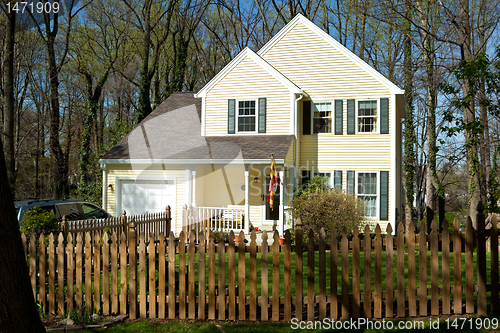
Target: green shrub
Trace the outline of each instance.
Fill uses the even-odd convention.
[[[339,236],[345,226],[349,235],[356,225],[361,233],[365,223],[364,213],[365,209],[365,203],[353,194],[331,189],[325,190],[320,187],[316,187],[316,191],[308,191],[307,195],[305,191],[300,195],[294,198],[291,203],[293,220],[300,216],[302,221],[303,232],[306,237],[311,228],[315,236],[315,240],[319,241],[319,233],[321,228],[325,229],[327,240],[331,238],[331,232],[332,228],[336,229]]]
[[[51,211],[43,210],[39,206],[35,206],[27,211],[21,221],[22,225],[20,229],[21,233],[25,233],[28,240],[32,233],[34,233],[37,239],[40,234],[43,233],[46,235],[59,232],[60,228],[59,223]]]

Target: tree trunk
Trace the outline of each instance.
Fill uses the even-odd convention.
[[[16,11],[12,11],[6,15],[7,19],[6,22],[7,26],[5,38],[4,73],[4,85],[3,108],[4,112],[3,137],[5,156],[5,160],[7,167],[7,177],[13,196],[15,196],[15,169],[14,120],[15,116],[14,77],[14,54]]]
[[[414,188],[415,170],[415,144],[413,104],[413,78],[412,55],[412,45],[410,37],[411,30],[411,14],[412,6],[411,2],[407,0],[405,6],[406,18],[404,24],[404,64],[403,62],[404,71],[406,110],[406,118],[404,122],[405,129],[404,136],[404,160],[406,200],[405,201],[405,219],[406,229],[408,232],[413,216]]]
[[[142,38],[142,60],[140,77],[139,90],[138,107],[136,121],[138,124],[152,112],[150,97],[151,82],[152,76],[150,75],[149,64],[149,58],[151,42],[151,27],[150,22],[151,0],[146,0],[143,7],[144,17],[144,30]]]
[[[5,164],[3,149],[0,152],[0,226],[1,230],[0,235],[0,332],[45,332],[45,329],[39,317],[35,303],[29,276],[28,266],[27,266],[14,207],[10,188],[8,185],[7,172]],[[0,137],[0,146],[2,141]]]

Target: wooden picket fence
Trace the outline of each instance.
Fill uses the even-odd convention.
[[[469,217],[465,232],[459,231],[459,220],[454,221],[455,230],[450,233],[445,222],[443,232],[439,234],[434,220],[429,236],[424,231],[416,234],[414,225],[410,226],[408,236],[403,231],[403,224],[398,225],[397,236],[393,236],[390,224],[384,239],[380,226],[376,227],[374,239],[369,237],[370,230],[366,227],[363,239],[356,228],[351,238],[344,229],[339,238],[334,229],[328,240],[323,229],[319,235],[319,242],[315,244],[313,231],[308,232],[308,241],[304,242],[300,219],[295,232],[293,245],[290,232],[286,230],[284,245],[279,245],[278,232],[272,234],[274,244],[268,245],[268,234],[263,232],[261,246],[257,245],[255,231],[250,234],[250,242],[234,243],[234,233],[230,232],[229,243],[217,242],[211,230],[208,239],[200,232],[197,244],[194,230],[188,235],[182,232],[177,240],[172,232],[165,238],[161,234],[157,243],[152,233],[148,239],[142,234],[138,235],[135,223],[130,223],[127,236],[124,232],[92,238],[88,233],[84,243],[82,235],[50,235],[47,248],[42,234],[37,242],[33,235],[29,241],[23,236],[34,296],[37,302],[43,303],[48,315],[65,314],[86,304],[105,314],[127,314],[132,318],[174,318],[265,321],[320,320],[324,318],[343,319],[362,317],[377,319],[476,313],[482,315],[499,311],[498,238],[498,222],[495,216],[488,236],[491,240],[490,266],[486,267],[485,234],[484,227],[474,231]],[[484,225],[484,216],[478,213],[478,225]],[[491,300],[487,308],[487,293]],[[427,230],[422,223],[419,230]],[[241,231],[240,240],[245,238]]]

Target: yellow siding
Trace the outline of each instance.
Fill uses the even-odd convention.
[[[108,185],[113,184],[113,188],[111,191],[108,186],[107,199],[107,205],[106,210],[112,214],[115,215],[116,202],[116,178],[139,179],[149,179],[149,177],[153,177],[156,179],[160,177],[165,177],[169,179],[175,179],[176,189],[176,204],[175,211],[173,211],[173,231],[177,234],[181,231],[182,210],[186,200],[185,169],[181,170],[167,167],[163,170],[160,165],[158,168],[149,167],[147,171],[146,171],[141,167],[134,166],[134,169],[129,165],[110,165],[108,168]]]
[[[204,206],[209,207],[226,207],[229,205],[244,205],[245,193],[241,188],[244,183],[244,166],[224,166],[226,167],[215,166],[214,171],[212,171],[210,167],[205,167],[206,172],[203,177],[204,189]]]
[[[261,56],[274,67],[307,93],[313,100],[332,99],[330,98],[340,99],[353,98],[357,96],[364,98],[370,97],[377,98],[390,95],[388,88],[378,81],[352,61],[347,58],[323,39],[300,22],[277,42],[274,46]]]
[[[267,97],[266,118],[266,130],[267,134],[290,134],[290,116],[291,112],[290,91],[282,84],[253,60],[247,56],[223,78],[207,93],[205,101],[205,118],[206,136],[227,135],[228,113],[228,99],[245,100],[263,97]],[[248,135],[250,133],[246,132],[244,134]]]

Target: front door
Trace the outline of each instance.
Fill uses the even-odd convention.
[[[269,192],[270,178],[269,172],[267,172],[266,176],[266,180],[264,190],[264,197],[266,209],[266,214],[265,216],[266,220],[279,220],[280,202],[281,189],[280,182],[282,181],[280,178],[276,192],[274,195],[273,205],[273,209],[272,210],[268,201]]]

